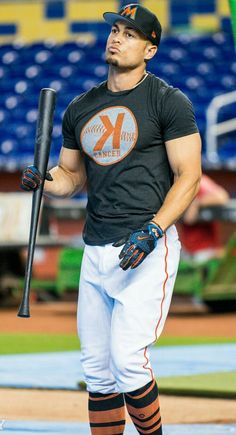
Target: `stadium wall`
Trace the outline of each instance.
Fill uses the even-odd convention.
[[[129,0],[122,1],[114,0],[28,0],[21,1],[16,0],[2,0],[0,3],[0,43],[7,42],[18,39],[29,43],[47,38],[51,38],[58,42],[75,39],[81,34],[81,30],[85,29],[87,34],[91,29],[83,27],[85,23],[103,23],[102,14],[105,10],[118,10],[120,6],[129,3]],[[223,27],[226,20],[229,22],[230,13],[228,0],[144,0],[136,1],[137,3],[141,3],[158,15],[165,31],[173,29],[179,30],[184,29],[191,29],[191,31],[216,31]]]

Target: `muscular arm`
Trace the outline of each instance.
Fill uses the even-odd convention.
[[[153,218],[153,221],[159,224],[164,231],[171,225],[177,221],[191,203],[198,191],[201,177],[201,141],[200,136],[197,132],[193,134],[172,140],[166,142],[167,153],[170,165],[174,174],[174,183],[168,193],[162,206]]]
[[[83,159],[80,152],[76,150],[69,149],[62,147],[60,154],[58,165],[50,170],[50,174],[53,176],[53,181],[45,181],[44,189],[44,193],[48,196],[57,197],[68,197],[72,196],[77,192],[82,189],[85,183],[86,179],[86,173],[84,164]]]

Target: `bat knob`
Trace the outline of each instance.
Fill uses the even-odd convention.
[[[30,317],[29,304],[25,303],[25,302],[23,299],[22,302],[19,308],[19,310],[17,316],[23,318],[28,318]]]

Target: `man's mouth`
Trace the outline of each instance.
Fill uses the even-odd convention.
[[[111,54],[115,53],[119,53],[120,51],[117,47],[111,46],[108,48],[108,50]]]

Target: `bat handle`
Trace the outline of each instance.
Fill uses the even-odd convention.
[[[25,275],[25,279],[22,300],[19,309],[18,313],[18,317],[26,318],[30,317],[29,303],[30,293],[30,285],[31,281],[33,260],[34,256],[35,246],[37,231],[39,216],[40,209],[42,197],[44,181],[36,192],[33,193],[32,204],[31,220],[31,224],[29,240],[29,244],[27,260]]]
[[[25,276],[24,286],[21,304],[20,305],[18,313],[18,317],[27,318],[31,317],[30,316],[29,302],[30,298],[30,287],[32,272],[33,259],[35,246],[35,240],[34,243],[29,245],[28,257],[27,260]]]

